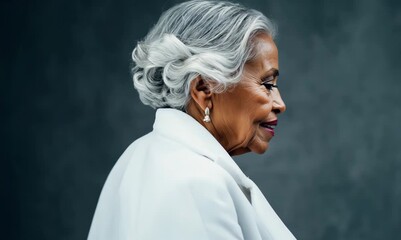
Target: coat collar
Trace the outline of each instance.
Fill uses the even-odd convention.
[[[250,201],[254,209],[258,220],[257,223],[262,239],[270,239],[295,240],[295,238],[282,222],[265,198],[257,186],[247,177],[243,173],[231,157],[221,145],[213,136],[210,132],[189,115],[178,110],[172,109],[158,109],[156,113],[156,119],[153,127],[155,132],[182,144],[186,146],[193,151],[204,156],[219,165],[230,174]]]
[[[227,152],[208,130],[199,123],[191,116],[179,110],[163,108],[157,110],[155,122],[153,126],[154,131],[182,144],[186,146],[195,152],[206,157],[222,167],[224,169],[234,178],[238,185],[248,189],[252,187],[252,181],[247,177],[245,175]]]

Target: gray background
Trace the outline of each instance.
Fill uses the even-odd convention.
[[[244,172],[258,184],[282,219],[299,239],[401,239],[401,110],[400,106],[401,98],[401,1],[292,1],[288,0],[272,1],[252,0],[241,3],[260,10],[275,21],[279,27],[277,42],[280,53],[280,89],[288,108],[282,116],[270,151],[264,155],[247,154],[236,159]],[[2,157],[1,196],[2,235],[9,239],[85,239],[87,234],[101,188],[109,171],[122,152],[133,140],[150,131],[155,111],[141,104],[131,82],[129,71],[131,52],[135,44],[156,21],[161,12],[171,6],[175,1],[137,1],[133,0],[63,1],[42,0],[38,1],[1,1],[1,25],[1,151]]]

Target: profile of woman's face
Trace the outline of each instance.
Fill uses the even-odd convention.
[[[221,94],[213,94],[212,98],[213,106],[213,110],[211,114],[212,122],[217,132],[217,138],[230,155],[236,155],[251,151],[258,153],[263,153],[268,149],[270,141],[274,135],[275,122],[277,119],[277,114],[285,111],[285,105],[277,88],[273,87],[268,84],[277,84],[278,66],[278,51],[274,42],[270,36],[266,34],[259,34],[254,39],[254,43],[256,56],[250,61],[245,64],[244,71],[241,81],[233,88]]]

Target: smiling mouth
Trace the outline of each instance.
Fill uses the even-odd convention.
[[[273,137],[275,133],[274,132],[275,127],[276,129],[277,123],[279,121],[275,120],[274,121],[266,122],[261,123],[260,126],[264,128],[272,134]]]

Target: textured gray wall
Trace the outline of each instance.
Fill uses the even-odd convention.
[[[258,184],[280,216],[299,239],[401,239],[401,146],[401,107],[401,1],[346,0],[332,1],[276,1],[248,0],[241,3],[260,10],[276,21],[279,27],[278,43],[280,55],[280,88],[288,109],[282,116],[270,151],[264,155],[247,154],[238,158],[238,165]],[[135,44],[155,22],[162,11],[171,6],[174,1],[101,0],[97,1],[43,1],[2,1],[0,10],[2,22],[1,53],[1,134],[2,138],[1,211],[4,239],[82,239],[86,237],[101,188],[109,171],[122,152],[132,141],[151,130],[154,111],[140,103],[131,83],[129,72],[130,54]]]

